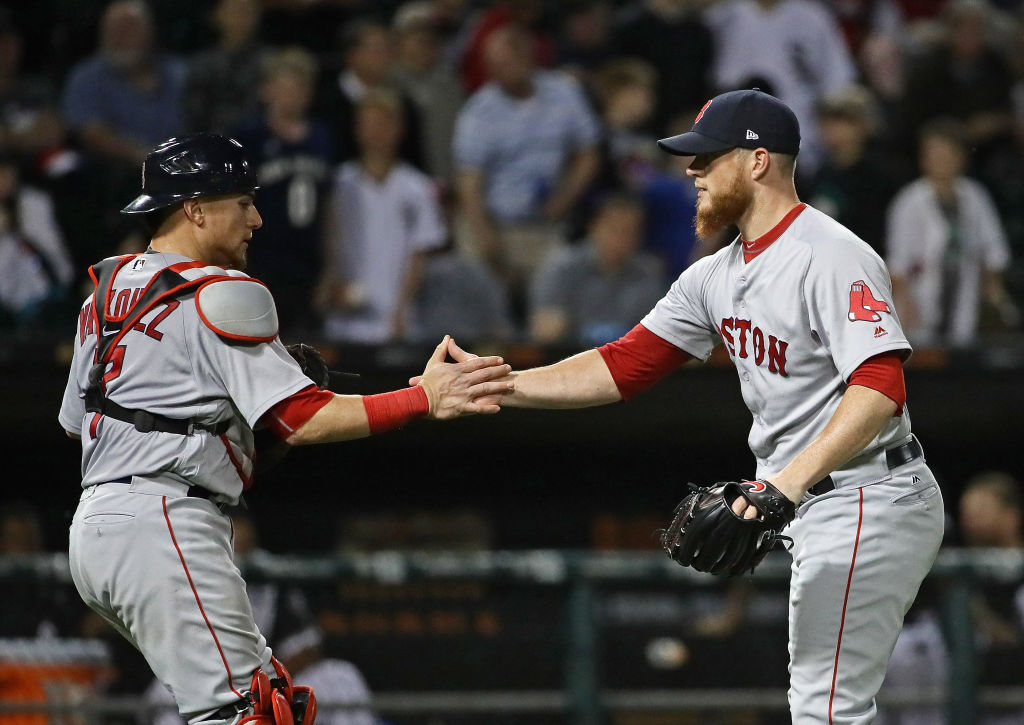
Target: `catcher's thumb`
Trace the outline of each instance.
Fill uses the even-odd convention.
[[[408,382],[409,386],[415,386],[419,384],[423,378],[423,375],[418,375],[410,378]]]

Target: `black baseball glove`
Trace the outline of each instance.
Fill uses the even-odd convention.
[[[286,350],[297,362],[305,375],[311,379],[321,391],[330,385],[330,371],[326,362],[320,352],[313,346],[303,343],[286,345]]]
[[[752,571],[779,540],[792,541],[779,532],[795,518],[795,504],[768,481],[718,482],[709,487],[700,487],[690,484],[692,492],[676,507],[671,525],[660,532],[661,545],[671,558],[683,566],[690,566],[699,571],[722,576],[737,576]],[[733,513],[732,504],[741,496],[758,510],[757,518],[745,519]]]

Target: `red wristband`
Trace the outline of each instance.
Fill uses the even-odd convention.
[[[411,421],[424,416],[429,412],[429,401],[423,386],[416,385],[408,388],[386,393],[367,396],[362,398],[371,434],[377,434],[402,426]]]

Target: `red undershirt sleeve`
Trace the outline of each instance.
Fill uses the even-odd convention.
[[[620,339],[597,348],[605,362],[623,399],[628,400],[649,388],[692,358],[689,354],[650,331],[639,323],[628,333]]]
[[[263,417],[269,428],[282,440],[286,439],[295,431],[311,419],[315,413],[327,404],[335,396],[331,391],[318,389],[315,385],[311,385],[276,403]]]
[[[876,390],[894,401],[898,407],[894,417],[902,415],[906,400],[905,382],[902,365],[902,351],[894,350],[875,355],[863,362],[854,370],[849,379],[849,385],[858,385]]]

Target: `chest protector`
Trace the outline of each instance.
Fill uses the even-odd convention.
[[[172,265],[157,271],[142,292],[121,316],[110,315],[109,300],[114,280],[121,269],[141,255],[129,255],[106,259],[92,266],[88,271],[95,285],[93,310],[95,314],[97,346],[93,365],[90,370],[84,396],[86,410],[132,424],[141,432],[157,431],[191,436],[195,430],[202,430],[218,436],[227,430],[229,423],[224,421],[213,426],[202,425],[191,419],[176,419],[142,410],[124,408],[106,397],[107,368],[119,343],[154,307],[168,300],[192,294],[201,286],[221,280],[234,280],[238,278],[225,274],[204,273],[182,276],[186,270],[197,270],[206,266],[199,262],[189,262]]]

